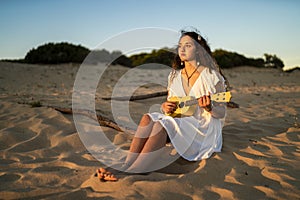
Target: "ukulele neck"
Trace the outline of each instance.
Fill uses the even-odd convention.
[[[220,92],[222,93],[217,93],[210,96],[210,100],[216,102],[221,102],[219,103],[224,102],[222,103],[226,102],[229,102],[231,98],[231,93],[229,92]],[[192,99],[185,102],[185,106],[190,106],[198,103],[198,99],[202,98],[200,97],[198,98]]]
[[[198,103],[198,99],[200,99],[200,97],[198,98],[186,101],[185,104],[185,106],[190,106],[194,105]]]

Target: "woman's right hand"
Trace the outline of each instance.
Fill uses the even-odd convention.
[[[161,107],[164,113],[171,114],[176,110],[177,106],[176,102],[173,102],[167,101],[163,103]]]

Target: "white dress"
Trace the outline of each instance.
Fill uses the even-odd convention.
[[[224,118],[220,119],[217,119],[211,116],[211,114],[198,106],[193,116],[179,118],[175,118],[156,112],[152,113],[148,113],[152,120],[156,122],[159,121],[166,131],[173,145],[178,153],[184,158],[190,161],[195,161],[208,158],[212,155],[213,152],[220,152],[222,145],[222,128],[224,124]],[[216,92],[216,85],[221,83],[224,87],[225,82],[223,77],[215,71],[204,68],[195,82],[188,95],[189,96],[200,97],[204,95],[215,94]],[[180,97],[187,96],[183,87],[181,75],[181,70],[177,71],[171,83],[170,81],[171,73],[168,78],[169,82],[168,89],[168,99],[172,96],[176,96]]]

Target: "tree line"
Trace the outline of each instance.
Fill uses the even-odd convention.
[[[19,62],[35,64],[48,64],[71,63],[80,63],[84,62],[94,64],[102,62],[114,65],[118,64],[129,67],[133,67],[148,63],[157,63],[171,66],[175,55],[175,49],[164,48],[147,53],[141,53],[132,55],[128,57],[124,55],[121,51],[116,51],[110,52],[104,49],[100,50],[90,50],[87,48],[80,45],[76,45],[65,42],[59,43],[48,43],[32,49],[26,54],[25,58],[17,61]],[[279,68],[283,68],[284,64],[282,60],[275,55],[265,53],[263,58],[248,58],[243,55],[233,52],[227,51],[223,49],[217,49],[211,53],[221,68],[228,68],[247,65],[248,66]]]

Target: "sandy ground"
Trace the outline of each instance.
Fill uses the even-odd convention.
[[[223,148],[221,153],[214,154],[211,158],[197,162],[190,162],[180,159],[165,168],[143,175],[121,175],[119,182],[101,182],[93,175],[97,168],[106,166],[93,157],[83,144],[74,123],[73,116],[61,113],[48,106],[70,108],[72,104],[72,93],[79,66],[72,64],[45,66],[7,63],[1,62],[0,68],[0,199],[96,199],[100,197],[104,199],[300,199],[300,99],[300,72],[283,73],[275,69],[259,69],[251,67],[241,67],[224,71],[231,84],[233,100],[241,106],[237,109],[228,109],[223,135]],[[95,107],[100,114],[111,119],[119,117],[120,122],[126,122],[129,117],[113,116],[111,112],[111,101],[101,99],[111,95],[121,77],[128,72],[128,68],[117,66],[111,66],[102,75],[96,90]],[[165,90],[164,86],[168,70],[148,70],[133,71],[135,78],[119,85],[123,91],[130,90],[133,82],[143,83],[149,76],[154,82],[141,85],[133,94],[147,94]],[[143,113],[154,110],[164,100],[165,96],[130,102],[128,106],[133,122],[137,123]],[[131,134],[106,127],[101,127],[106,136],[115,144],[126,150],[129,148]],[[103,71],[105,65],[98,65],[98,69]],[[38,103],[43,107],[31,107]]]

